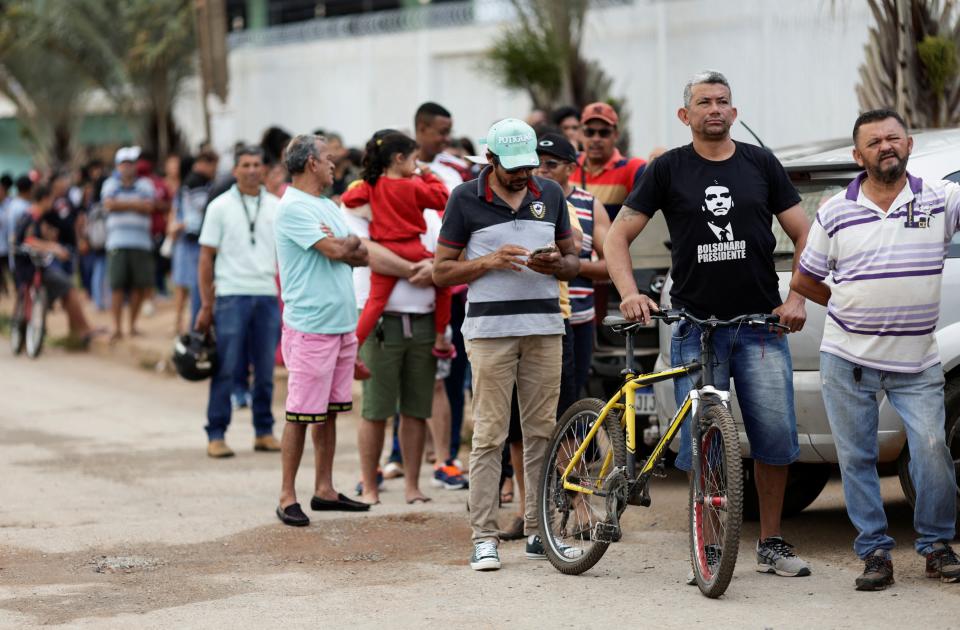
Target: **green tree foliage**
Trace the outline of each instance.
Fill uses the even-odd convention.
[[[861,83],[856,88],[862,110],[893,106],[912,128],[951,127],[960,124],[960,77],[957,54],[960,43],[960,13],[956,0],[867,0],[877,24],[870,29],[869,40],[865,47],[865,59],[860,68]]]
[[[196,43],[191,0],[14,0],[0,5],[0,79],[2,85],[4,74],[16,78],[23,73],[18,55],[35,60],[34,81],[17,79],[24,92],[33,101],[46,98],[43,89],[33,84],[57,83],[65,77],[50,74],[58,64],[66,68],[66,91],[74,98],[68,99],[75,107],[91,87],[98,88],[114,105],[117,111],[132,121],[140,130],[141,142],[162,156],[179,144],[179,136],[172,119],[172,108],[184,79],[193,74],[195,69]],[[4,31],[12,38],[6,52],[2,43]]]
[[[506,87],[528,91],[535,108],[549,110],[557,106],[570,104],[580,107],[592,102],[603,101],[619,104],[611,95],[612,82],[597,62],[583,59],[581,48],[589,0],[510,0],[518,18],[494,43],[486,58],[486,70]]]

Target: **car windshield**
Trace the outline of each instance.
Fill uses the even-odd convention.
[[[817,211],[821,205],[846,186],[846,182],[793,182],[801,197],[800,204],[807,216],[808,220],[812,222]],[[785,233],[778,221],[773,220],[773,231],[776,238],[775,255],[792,255],[794,251],[793,243],[789,236]]]

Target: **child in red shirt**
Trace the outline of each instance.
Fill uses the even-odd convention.
[[[416,142],[402,133],[391,131],[376,134],[367,145],[363,163],[362,180],[349,188],[341,197],[341,202],[349,209],[369,204],[371,211],[370,238],[407,261],[416,262],[434,257],[432,253],[425,248],[420,238],[427,230],[423,214],[424,209],[433,209],[442,213],[449,196],[445,184],[424,167],[418,168],[416,160],[418,146]],[[383,312],[398,278],[371,271],[370,293],[359,319],[356,333],[361,346],[372,331]],[[451,292],[450,287],[436,287],[435,325],[436,335],[433,354],[439,358],[451,358],[454,353],[453,347],[444,334],[450,320]],[[358,360],[358,373],[365,373]]]

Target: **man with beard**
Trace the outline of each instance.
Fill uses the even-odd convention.
[[[960,582],[960,560],[948,544],[955,536],[956,479],[952,459],[945,440],[944,376],[934,332],[939,314],[945,245],[960,228],[960,186],[950,181],[922,181],[906,171],[912,142],[903,120],[894,110],[880,109],[861,114],[853,128],[853,157],[865,171],[819,209],[790,287],[828,309],[820,351],[822,392],[839,459],[848,514],[858,532],[853,547],[865,564],[865,570],[855,583],[857,590],[881,590],[894,583],[890,553],[895,541],[888,534],[877,470],[878,395],[881,390],[904,421],[910,455],[909,469],[916,492],[914,526],[918,534],[914,549],[926,558],[926,576],[949,582]],[[823,283],[829,274],[832,284]]]
[[[796,247],[795,265],[809,226],[797,193],[782,166],[768,150],[733,141],[728,133],[737,115],[726,78],[718,72],[706,71],[692,77],[685,87],[683,107],[678,110],[679,120],[691,128],[693,143],[668,151],[654,161],[625,202],[604,242],[608,270],[622,297],[621,310],[626,319],[648,322],[650,310],[659,310],[655,302],[639,292],[633,274],[629,247],[659,209],[664,213],[672,242],[673,305],[702,318],[713,315],[725,319],[752,313],[776,313],[791,331],[800,331],[805,321],[805,298],[793,292],[781,303],[773,257],[775,239],[770,226],[775,216]],[[793,370],[786,338],[767,329],[717,329],[713,338],[715,356],[727,359],[714,368],[715,386],[726,391],[733,376],[754,464],[760,511],[760,538],[756,545],[758,571],[791,577],[810,575],[810,568],[781,537],[781,514],[789,464],[797,459],[799,452],[793,396]],[[670,359],[675,366],[699,359],[699,336],[686,321],[674,325]],[[684,423],[676,466],[687,471],[691,466],[690,423]],[[733,232],[721,234],[704,227],[722,211]],[[691,376],[674,380],[678,406],[694,384]],[[718,205],[721,193],[731,196]]]
[[[527,558],[545,558],[543,543],[537,534],[536,491],[547,443],[553,428],[560,386],[563,325],[559,301],[559,280],[571,280],[579,271],[578,253],[573,240],[567,206],[561,187],[554,182],[531,175],[538,163],[536,134],[530,126],[517,119],[505,119],[493,125],[488,132],[488,165],[477,180],[458,185],[448,201],[435,258],[433,277],[438,286],[468,285],[468,301],[463,333],[473,373],[474,430],[470,463],[470,516],[475,547],[469,564],[475,570],[499,570],[497,513],[502,449],[507,436],[513,386],[517,387],[523,436],[526,489],[525,529]]]

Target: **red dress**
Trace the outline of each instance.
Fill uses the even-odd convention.
[[[370,238],[407,261],[414,262],[432,258],[433,254],[425,248],[419,238],[427,231],[423,213],[424,209],[435,209],[442,213],[449,195],[443,182],[431,174],[406,178],[380,177],[373,186],[364,181],[349,188],[340,198],[347,209],[369,204],[371,208]],[[370,292],[357,326],[357,337],[361,346],[376,325],[384,310],[398,278],[372,271]],[[450,321],[451,293],[450,287],[436,287],[435,330],[442,335]]]

